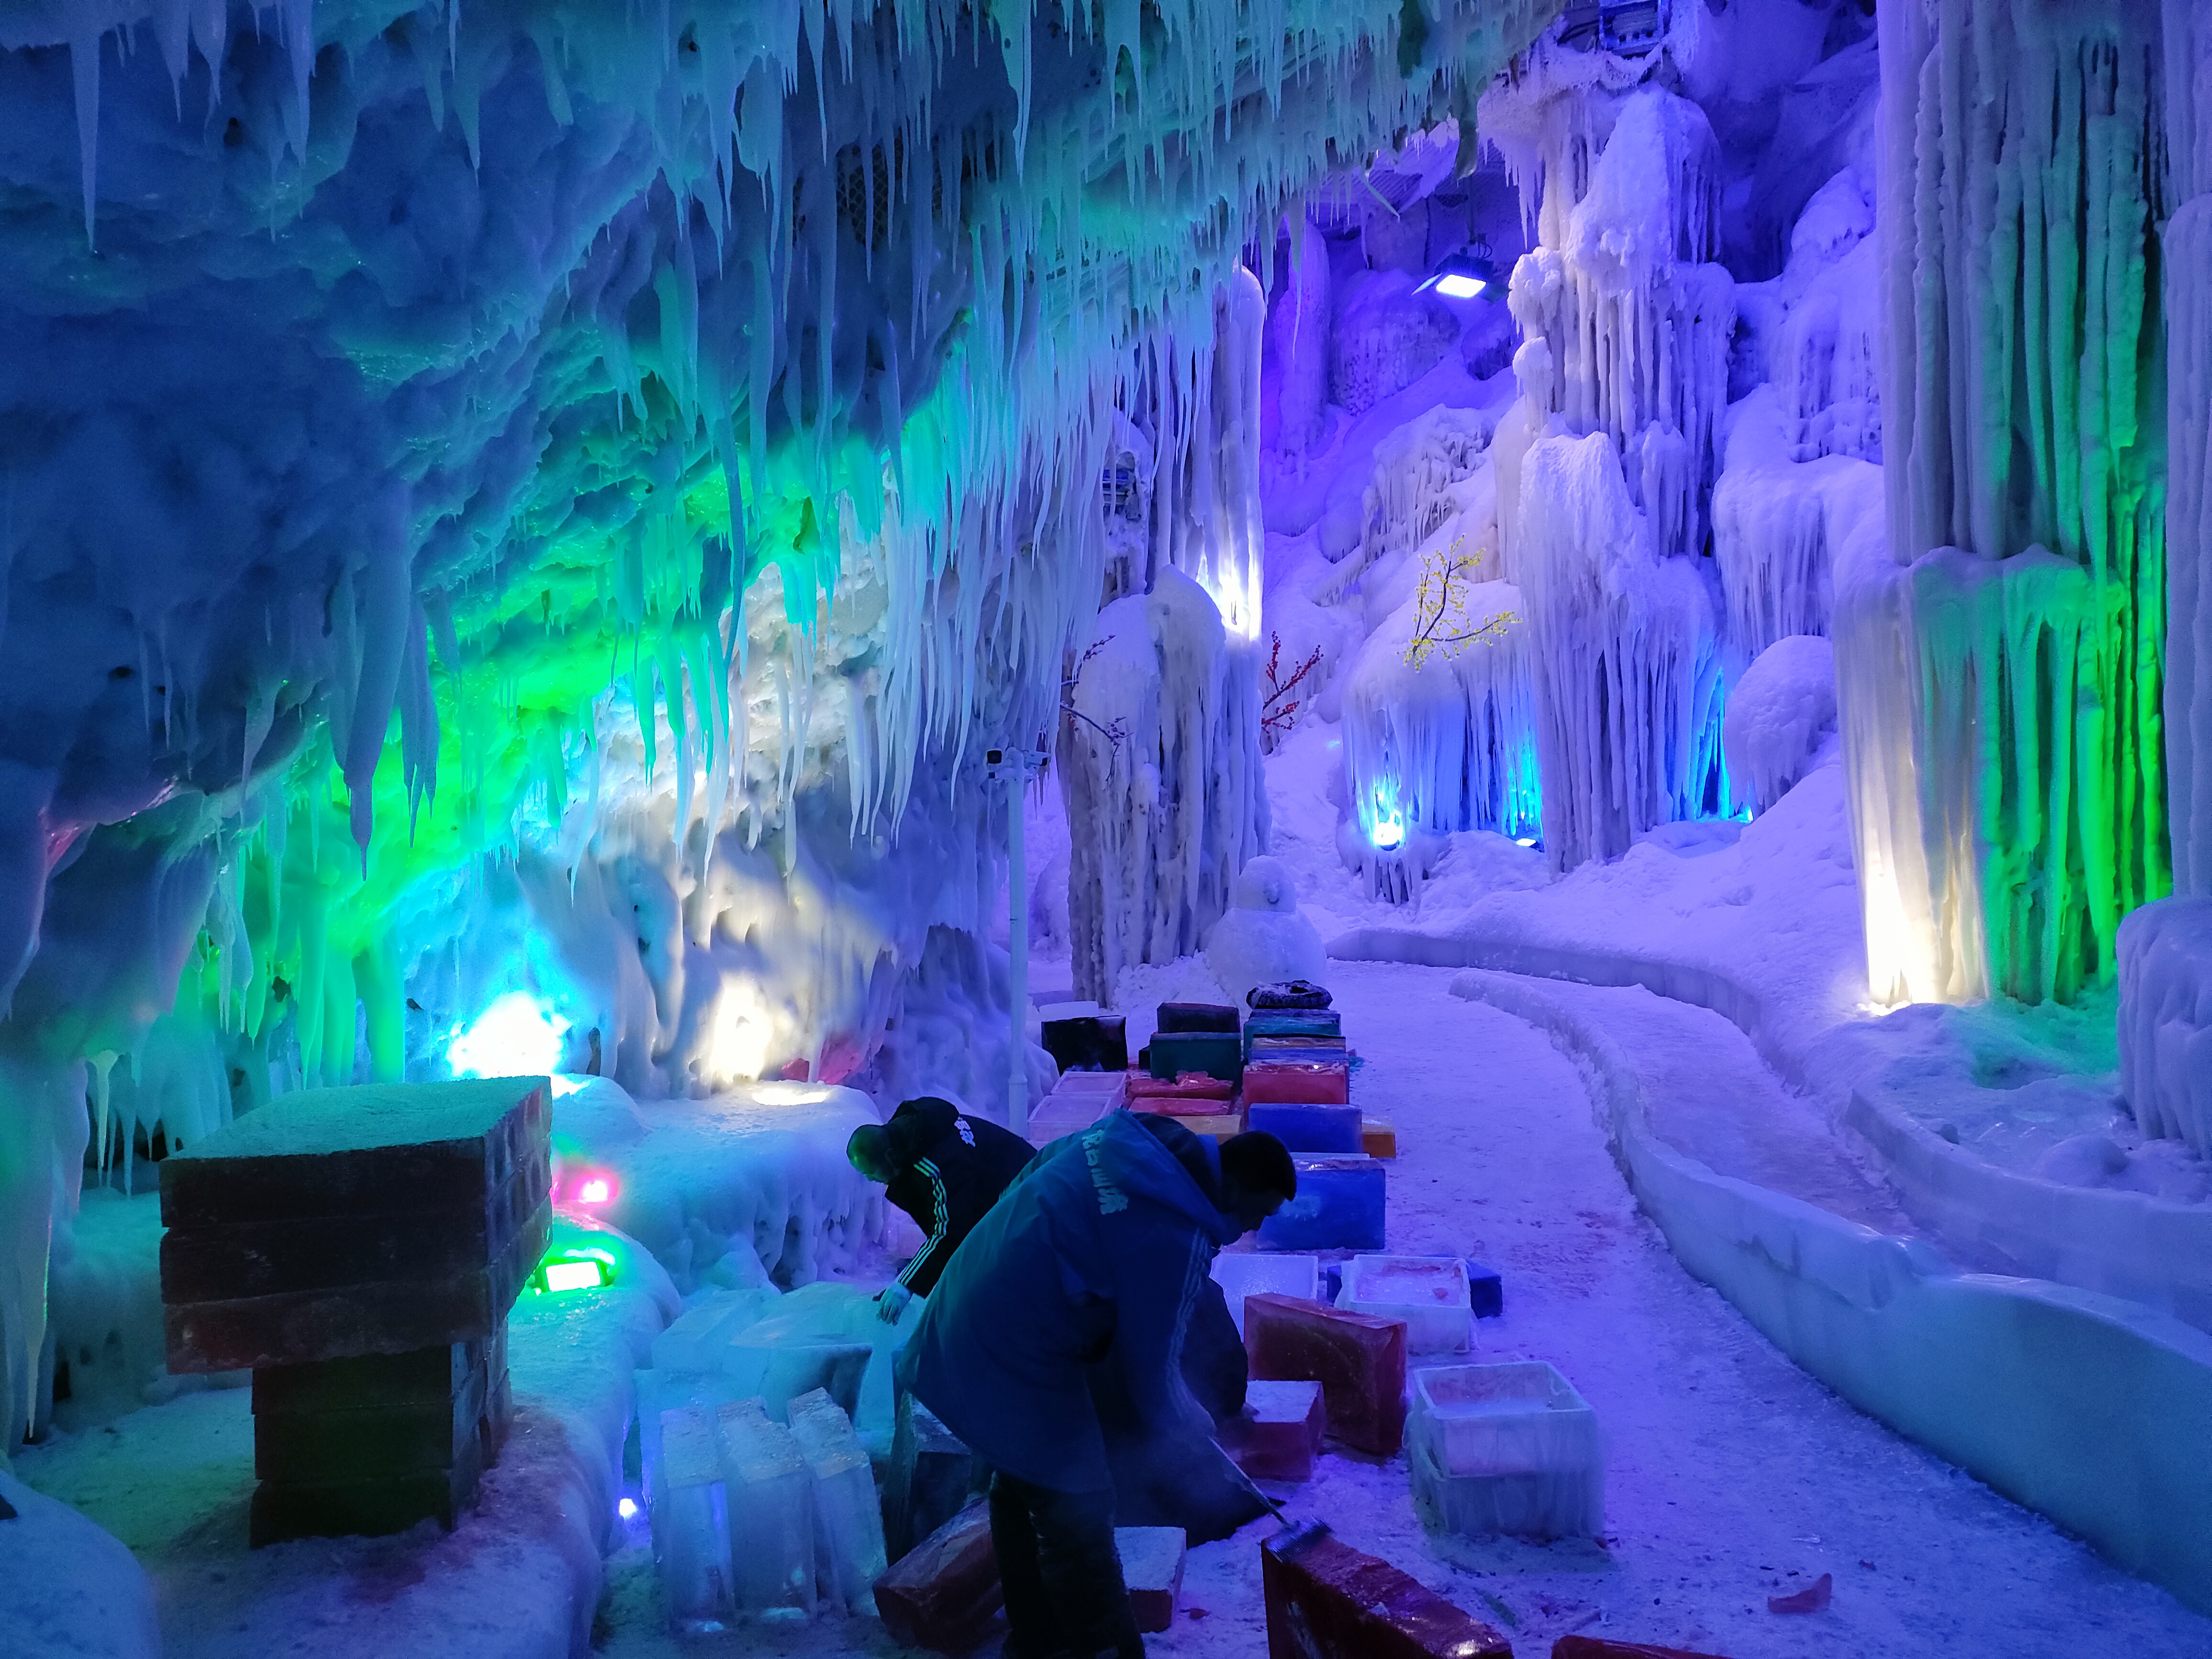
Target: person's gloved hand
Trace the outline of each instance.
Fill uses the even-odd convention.
[[[912,1292],[902,1285],[894,1284],[885,1287],[876,1298],[877,1316],[885,1323],[897,1323],[912,1297]]]

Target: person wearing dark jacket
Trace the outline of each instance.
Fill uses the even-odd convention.
[[[1243,1133],[1219,1146],[1166,1117],[1117,1111],[1043,1149],[962,1244],[924,1310],[901,1360],[901,1381],[992,1469],[991,1525],[1010,1626],[1010,1659],[1136,1659],[1143,1654],[1114,1546],[1115,1496],[1108,1451],[1087,1372],[1101,1361],[1114,1364],[1127,1411],[1154,1435],[1204,1439],[1212,1425],[1188,1391],[1182,1370],[1183,1340],[1216,1253],[1296,1196],[1296,1170],[1281,1143],[1267,1133]]]
[[[1030,1142],[981,1117],[968,1115],[944,1098],[923,1097],[901,1103],[886,1126],[862,1126],[848,1139],[848,1159],[866,1178],[885,1184],[888,1200],[913,1217],[927,1236],[922,1248],[878,1299],[879,1316],[895,1322],[912,1296],[928,1296],[956,1249],[1036,1152]]]

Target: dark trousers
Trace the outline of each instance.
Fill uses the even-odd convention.
[[[1143,1659],[1146,1647],[1134,1623],[1114,1540],[1114,1495],[1111,1490],[1068,1493],[1032,1485],[999,1471],[994,1474],[989,1498],[992,1534],[1012,1635],[1008,1653],[1029,1659],[1066,1654],[1079,1659]]]

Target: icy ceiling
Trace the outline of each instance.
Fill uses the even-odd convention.
[[[1096,490],[1120,392],[1140,380],[1164,477],[1203,436],[1216,318],[1243,245],[1285,202],[1413,125],[1457,112],[1557,8],[1543,0],[750,1],[641,7],[623,0],[325,1],[74,0],[0,11],[0,1194],[9,1274],[42,1273],[48,1191],[74,1190],[88,1057],[96,1096],[156,1020],[205,1018],[236,1042],[283,1027],[298,1078],[352,1076],[356,1020],[378,1074],[400,1068],[427,949],[447,988],[557,947],[603,1025],[608,1068],[644,1087],[823,1055],[825,1030],[866,1032],[939,912],[973,922],[980,899],[974,750],[1047,723],[1071,632],[1097,608],[1103,556]],[[229,1110],[222,1055],[193,1036],[163,1085],[173,1138]],[[40,1296],[29,1277],[0,1292],[17,1404]],[[749,997],[702,1007],[684,964],[710,938]],[[1159,524],[1153,540],[1227,599],[1206,537]],[[1155,517],[1215,512],[1204,488],[1162,493]]]

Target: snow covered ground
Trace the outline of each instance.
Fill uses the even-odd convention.
[[[1322,1516],[1351,1542],[1383,1555],[1510,1635],[1519,1655],[1540,1655],[1570,1629],[1687,1646],[1744,1659],[1917,1659],[1934,1652],[2056,1659],[2086,1650],[2212,1655],[2212,1624],[1850,1407],[1779,1354],[1717,1294],[1690,1278],[1636,1207],[1607,1152],[1583,1076],[1528,1023],[1449,994],[1449,970],[1351,962],[1331,966],[1347,1034],[1367,1058],[1356,1088],[1363,1106],[1397,1124],[1401,1155],[1389,1170],[1391,1249],[1474,1255],[1504,1274],[1506,1316],[1481,1325],[1477,1360],[1542,1358],[1558,1365],[1598,1410],[1609,1439],[1607,1542],[1580,1547],[1478,1546],[1428,1540],[1413,1517],[1404,1464],[1332,1455],[1287,1507],[1293,1516]],[[1272,1521],[1192,1553],[1175,1629],[1149,1640],[1155,1654],[1226,1659],[1261,1651],[1264,1626],[1257,1549]],[[611,1560],[599,1650],[624,1659],[670,1654],[642,1534],[634,1532]],[[683,1644],[689,1652],[888,1656],[900,1651],[872,1623],[826,1620]],[[1836,1581],[1832,1606],[1812,1616],[1770,1614],[1765,1602],[1826,1574]],[[1203,987],[1200,963],[1152,970],[1159,991]]]

